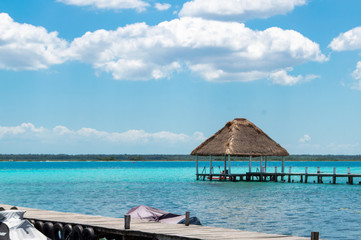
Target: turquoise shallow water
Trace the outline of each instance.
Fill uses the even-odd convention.
[[[181,214],[188,211],[200,218],[202,223],[206,225],[262,232],[302,236],[308,237],[311,231],[320,231],[321,238],[334,239],[361,239],[361,185],[297,183],[219,182],[195,181],[195,162],[37,162],[0,162],[1,203],[43,209],[117,217],[121,217],[132,207],[142,204]],[[337,167],[337,173],[346,172],[349,166],[352,173],[361,173],[361,162],[286,162],[286,172],[291,165],[293,172],[305,172],[305,166],[309,166],[309,172],[316,172],[319,166],[323,172],[333,172],[333,167]],[[232,162],[232,173],[248,171],[248,162]],[[280,162],[268,162],[268,171],[274,171],[274,166],[280,167]],[[213,164],[217,173],[224,163],[217,162]],[[208,162],[201,162],[199,167],[208,166]],[[361,179],[355,179],[357,184]]]

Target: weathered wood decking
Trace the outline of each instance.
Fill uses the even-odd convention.
[[[114,218],[71,213],[59,212],[35,209],[23,207],[18,207],[19,210],[26,210],[25,218],[29,219],[38,220],[45,222],[59,222],[64,224],[69,223],[73,225],[91,226],[98,232],[118,236],[120,237],[115,239],[131,239],[176,240],[218,240],[222,239],[226,240],[235,239],[258,239],[272,239],[292,240],[310,239],[303,237],[287,236],[283,235],[252,232],[230,229],[193,225],[187,226],[179,224],[166,224],[150,222],[135,220],[131,220],[130,230],[124,229],[124,220],[121,218]],[[6,209],[10,209],[11,206],[0,204],[0,206]]]

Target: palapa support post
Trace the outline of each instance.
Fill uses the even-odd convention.
[[[198,159],[198,155],[195,155],[196,165],[196,180],[199,180],[199,172]]]
[[[209,180],[212,181],[212,173],[213,169],[212,162],[212,156],[209,157],[210,163],[210,175]]]
[[[224,155],[224,173],[223,171],[224,175],[224,179],[226,180],[227,170],[227,164],[226,159],[226,155]]]
[[[126,229],[130,229],[131,215],[124,215],[124,228]]]
[[[231,175],[231,159],[229,154],[228,157],[228,174]]]
[[[260,170],[259,181],[262,182],[263,180],[263,156],[261,156],[260,163]]]
[[[305,167],[305,183],[309,182],[308,181],[308,167]]]
[[[336,184],[336,167],[334,167],[333,170],[333,184]]]
[[[319,240],[319,232],[311,232],[311,240]]]
[[[264,172],[267,173],[267,162],[268,158],[269,157],[265,156],[265,163]]]
[[[190,212],[186,212],[185,217],[186,215],[185,220],[185,226],[189,226],[190,220]]]
[[[249,172],[251,172],[252,160],[252,156],[250,156],[249,159]]]

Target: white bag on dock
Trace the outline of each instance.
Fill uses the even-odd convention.
[[[4,211],[0,211],[0,240],[47,240],[48,238],[39,231],[28,221],[23,219],[25,211],[17,210],[6,210]]]

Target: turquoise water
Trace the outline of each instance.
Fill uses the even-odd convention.
[[[309,237],[311,231],[320,231],[321,238],[334,239],[361,239],[361,185],[331,184],[277,183],[241,182],[195,181],[195,162],[37,162],[0,162],[0,180],[1,188],[0,203],[43,209],[117,217],[121,217],[132,207],[142,204],[181,214],[187,211],[199,217],[204,225],[239,229],[244,230]],[[361,173],[361,162],[286,162],[286,172],[291,165],[293,172],[304,172],[307,165],[309,173],[317,171],[317,167],[321,167],[322,172],[333,172],[333,167],[337,167],[337,173],[346,172],[349,166],[352,173]],[[232,173],[248,171],[248,162],[232,162]],[[280,167],[280,162],[269,162],[267,171],[274,171],[274,165]],[[216,173],[224,164],[220,162],[212,163]],[[208,166],[208,162],[201,162],[199,167]],[[357,184],[361,179],[355,179]]]

